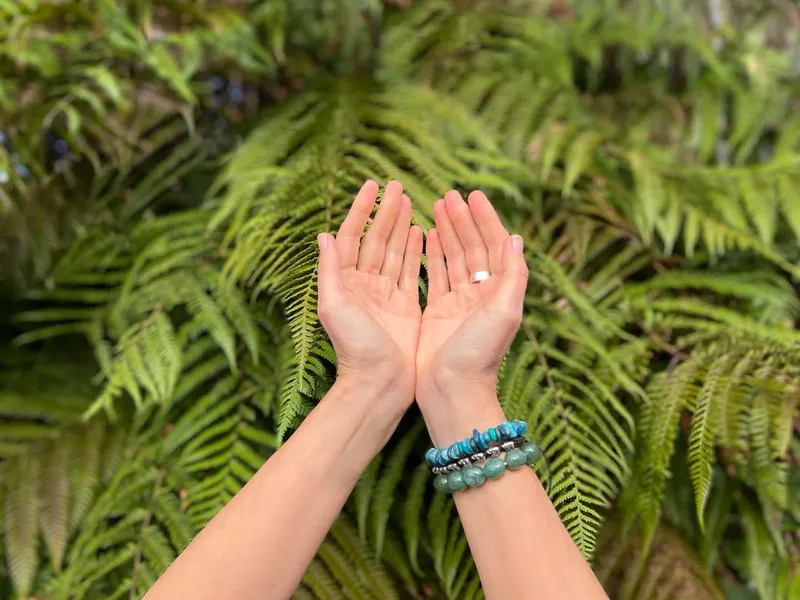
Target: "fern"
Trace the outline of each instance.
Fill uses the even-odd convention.
[[[796,478],[798,389],[797,207],[798,121],[793,6],[725,2],[508,2],[431,0],[327,3],[275,0],[221,4],[0,1],[0,243],[1,333],[16,348],[0,352],[0,458],[3,534],[0,595],[124,598],[140,596],[195,533],[231,498],[327,390],[335,371],[335,355],[317,321],[314,234],[336,230],[363,179],[400,179],[415,203],[414,222],[429,228],[432,203],[450,188],[486,190],[511,229],[524,235],[532,274],[523,326],[502,369],[499,394],[507,415],[526,419],[552,465],[551,497],[570,532],[615,597],[720,596],[707,571],[732,595],[743,589],[769,600],[787,595],[797,564]],[[452,502],[430,491],[418,416],[403,422],[385,452],[373,461],[296,593],[298,597],[482,597],[479,580]],[[676,535],[700,550],[703,569]],[[623,507],[622,529],[609,508]]]

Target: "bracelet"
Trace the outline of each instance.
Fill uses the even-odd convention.
[[[441,467],[439,466],[433,466],[431,470],[435,475],[457,471],[462,468],[471,466],[473,462],[477,462],[481,463],[491,458],[498,457],[502,451],[507,451],[519,448],[529,441],[524,436],[520,436],[508,441],[506,441],[490,447],[484,452],[477,452]]]
[[[506,421],[495,427],[490,428],[483,433],[474,428],[472,436],[444,448],[430,448],[425,455],[429,465],[441,467],[445,467],[449,464],[477,453],[486,451],[495,443],[501,442],[524,435],[527,429],[527,424],[523,421]]]
[[[507,469],[516,470],[527,464],[533,465],[539,462],[543,455],[538,446],[531,442],[527,442],[518,449],[512,449],[507,451],[504,458],[496,457],[489,458],[483,466],[472,465],[464,469],[437,475],[434,481],[434,487],[438,490],[445,493],[451,493],[464,490],[468,487],[478,487],[484,484],[487,479],[496,479],[502,476]]]

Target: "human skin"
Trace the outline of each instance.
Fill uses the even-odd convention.
[[[367,234],[363,233],[377,199],[378,185],[370,180],[361,188],[336,238],[326,233],[319,235],[319,316],[337,352],[338,373],[335,384],[289,439],[190,544],[145,596],[146,600],[289,598],[364,469],[387,441],[415,396],[435,445],[446,445],[469,435],[473,428],[486,429],[505,420],[495,392],[498,367],[519,326],[527,278],[521,238],[509,236],[484,194],[473,192],[467,205],[457,192],[450,192],[434,206],[436,228],[429,230],[427,244],[429,292],[425,314],[420,311],[417,286],[423,242],[422,229],[411,225],[411,203],[398,182],[390,182]],[[589,567],[570,538],[532,469],[522,469],[454,496],[487,598],[592,599],[606,597]],[[494,276],[478,284],[469,283],[470,272],[487,269]]]
[[[416,398],[435,446],[444,446],[470,436],[474,428],[485,430],[506,420],[496,393],[498,368],[521,323],[528,274],[521,237],[509,235],[486,196],[478,191],[471,193],[467,204],[457,191],[450,191],[434,205],[435,228],[428,231],[426,251],[429,286],[428,304],[423,315],[416,362]],[[535,598],[544,600],[607,598],[591,569],[575,545],[532,469],[508,470],[501,478],[453,495],[487,598]],[[479,283],[470,283],[470,273],[483,270],[491,272],[492,278]]]
[[[337,381],[287,442],[266,462],[234,498],[204,528],[144,597],[148,600],[197,600],[289,598],[364,469],[385,444],[413,399],[415,384],[414,362],[421,314],[418,298],[418,278],[423,241],[422,229],[411,225],[411,204],[398,182],[389,182],[379,209],[367,233],[361,237],[376,200],[378,185],[370,180],[363,185],[337,235],[319,234],[319,316],[336,350],[338,366]]]

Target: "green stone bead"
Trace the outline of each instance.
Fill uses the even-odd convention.
[[[517,449],[512,449],[507,452],[505,457],[505,461],[508,468],[514,470],[519,468],[525,465],[529,456],[524,451]]]
[[[466,484],[471,487],[477,487],[481,485],[485,482],[486,478],[482,468],[477,466],[470,466],[463,471],[463,477]]]
[[[448,476],[444,474],[438,474],[434,480],[434,485],[435,489],[441,492],[447,493],[450,491],[448,485]]]
[[[448,477],[447,483],[448,489],[452,492],[456,492],[465,489],[466,485],[464,477],[462,472],[458,471],[453,471]]]
[[[486,462],[483,468],[486,477],[490,479],[494,479],[498,478],[503,475],[506,468],[506,466],[503,460],[499,458],[493,458]]]
[[[527,463],[531,465],[537,464],[541,459],[543,455],[541,450],[536,444],[531,442],[528,442],[519,449],[527,455]]]

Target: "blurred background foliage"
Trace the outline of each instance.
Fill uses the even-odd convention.
[[[134,598],[142,595],[191,538],[243,484],[322,396],[335,375],[335,357],[316,319],[315,232],[336,229],[362,180],[400,178],[415,203],[414,221],[428,228],[433,202],[449,189],[485,189],[512,229],[525,235],[532,274],[523,327],[503,367],[499,394],[509,417],[527,419],[552,464],[551,496],[576,543],[593,563],[611,598],[800,599],[800,440],[798,436],[800,221],[800,9],[793,0],[224,0],[0,0],[0,388],[1,596],[25,598]],[[297,590],[297,598],[480,598],[483,594],[451,499],[433,494],[422,456],[427,440],[419,415],[412,409],[385,451],[372,462]]]

